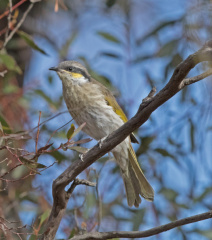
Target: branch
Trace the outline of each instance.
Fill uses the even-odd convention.
[[[87,180],[79,179],[75,178],[71,186],[67,192],[64,190],[61,194],[61,196],[56,197],[55,200],[57,203],[58,204],[54,204],[48,221],[46,230],[44,235],[42,235],[41,239],[46,239],[51,240],[55,238],[50,236],[55,236],[61,220],[65,212],[68,201],[76,186],[81,184],[84,185],[95,187],[97,185]]]
[[[180,85],[180,89],[184,88],[186,86],[197,82],[211,75],[212,75],[212,69],[210,69],[205,72],[201,74],[194,77],[184,79]]]
[[[67,205],[67,201],[65,187],[76,178],[78,174],[79,174],[93,163],[98,159],[110,151],[127,137],[134,131],[147,121],[151,114],[153,112],[160,106],[170,99],[186,85],[182,83],[187,75],[191,69],[195,67],[198,63],[206,61],[212,61],[212,40],[205,44],[202,48],[195,53],[190,55],[187,59],[180,63],[176,68],[171,78],[164,88],[154,96],[154,89],[149,95],[148,101],[144,101],[140,106],[137,112],[134,117],[124,124],[118,129],[109,135],[102,143],[101,149],[98,144],[88,151],[83,157],[83,163],[80,159],[74,162],[55,180],[54,180],[52,188],[53,198],[54,199],[53,204],[52,212],[47,224],[46,230],[41,238],[43,240],[47,240],[54,239],[57,230]],[[55,218],[51,218],[52,215]]]
[[[104,232],[100,233],[100,232],[89,233],[72,237],[71,240],[104,240],[116,238],[143,238],[152,236],[169,230],[178,227],[192,223],[202,221],[207,219],[212,218],[212,211],[211,211],[196,215],[178,220],[175,221],[167,224],[144,231],[122,231]]]
[[[36,2],[41,1],[39,0],[37,1],[31,0],[31,4],[29,5],[27,9],[24,13],[22,17],[16,26],[10,33],[7,37],[6,35],[6,38],[2,47],[3,49],[7,44],[10,40],[11,40],[14,35],[18,30],[21,26],[25,20],[27,16]],[[23,0],[22,2],[24,2]]]

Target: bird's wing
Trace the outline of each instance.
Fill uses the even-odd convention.
[[[125,114],[117,102],[115,98],[111,93],[104,85],[97,81],[93,78],[91,78],[90,81],[97,85],[101,86],[101,90],[105,98],[105,100],[109,106],[111,106],[116,114],[118,114],[125,124],[128,120]],[[130,137],[131,141],[134,143],[139,143],[134,134],[132,133],[131,132]]]
[[[112,107],[115,113],[120,116],[121,119],[125,122],[129,121],[128,120],[125,114],[117,102],[114,96],[108,91],[109,92],[105,92],[104,97],[105,95],[105,99],[108,105]],[[132,134],[134,133],[130,134],[130,138],[133,143],[139,143],[134,134]]]

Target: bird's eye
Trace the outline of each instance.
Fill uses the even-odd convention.
[[[71,71],[74,69],[71,67],[70,66],[68,70]]]

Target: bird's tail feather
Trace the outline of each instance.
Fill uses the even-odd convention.
[[[133,182],[133,186],[137,184],[136,183],[135,181],[137,181],[138,184],[139,182],[140,188],[139,194],[144,198],[149,201],[153,201],[154,199],[154,191],[153,189],[144,175],[144,174],[141,169],[137,161],[136,155],[133,149],[131,144],[130,143],[129,154],[129,161],[130,159],[129,165],[129,169],[132,168],[131,172],[134,172],[135,175],[138,180],[139,181],[133,179],[136,179],[132,177]],[[134,190],[137,191],[136,189]],[[137,188],[139,187],[135,187]]]
[[[154,197],[154,191],[151,186],[148,182],[143,173],[137,161],[136,155],[130,143],[130,146],[128,150],[128,156],[124,156],[118,152],[113,151],[113,154],[115,158],[120,165],[121,172],[125,187],[128,204],[129,206],[133,206],[138,207],[141,202],[141,199],[139,195],[140,195],[144,198],[149,201],[153,201]],[[124,164],[123,157],[129,160],[126,166],[125,164]]]

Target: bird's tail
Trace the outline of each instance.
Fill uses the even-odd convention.
[[[141,199],[139,195],[140,195],[145,199],[149,201],[153,201],[154,199],[154,191],[144,175],[137,161],[136,155],[130,143],[130,146],[128,150],[128,155],[129,159],[128,163],[128,167],[125,169],[121,167],[121,171],[125,187],[128,204],[129,206],[133,206],[138,207],[141,202]],[[117,158],[117,153],[114,153],[114,157]]]

